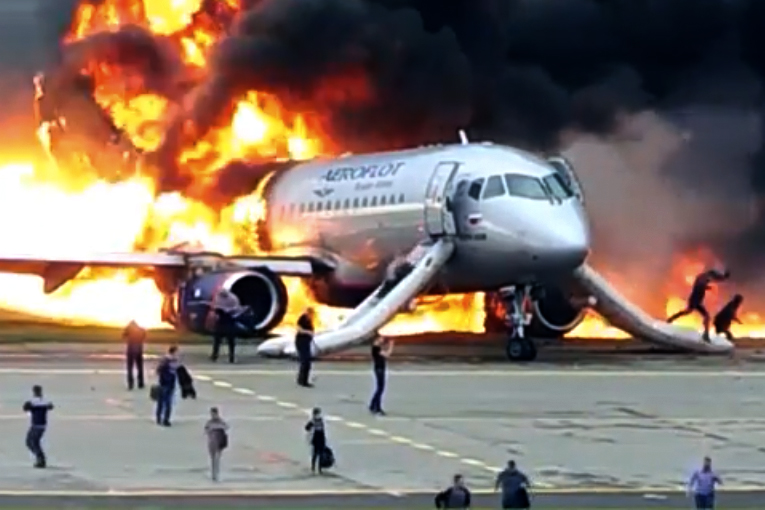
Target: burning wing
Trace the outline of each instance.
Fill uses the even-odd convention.
[[[322,268],[329,269],[325,262],[306,257],[227,257],[213,253],[105,253],[86,256],[34,256],[27,254],[0,254],[0,272],[37,275],[44,279],[44,293],[52,293],[67,282],[73,279],[86,267],[145,269],[147,273],[155,275],[155,280],[161,288],[161,281],[167,281],[167,277],[158,279],[157,275],[169,276],[182,279],[185,273],[196,268],[211,269],[246,269],[256,267],[264,267],[279,275],[307,277],[314,274]]]

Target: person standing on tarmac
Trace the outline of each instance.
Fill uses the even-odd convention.
[[[527,509],[531,508],[528,490],[530,486],[530,482],[526,475],[517,469],[515,461],[508,461],[506,469],[499,473],[495,482],[495,492],[501,487],[502,501],[502,509]]]
[[[156,370],[158,378],[159,388],[155,415],[157,424],[166,427],[171,427],[170,417],[171,418],[173,399],[176,386],[178,363],[177,350],[177,346],[171,346],[168,350],[167,354],[161,360]]]
[[[205,425],[204,431],[207,438],[207,443],[211,464],[211,477],[213,481],[218,481],[220,472],[220,463],[223,450],[228,447],[228,437],[227,432],[229,428],[227,423],[221,417],[217,407],[210,408],[210,418]]]
[[[715,269],[711,269],[698,274],[695,279],[685,308],[668,318],[666,322],[671,323],[680,318],[695,312],[699,313],[703,317],[704,325],[703,339],[708,342],[710,341],[709,334],[710,320],[710,316],[704,304],[704,299],[707,292],[711,287],[711,282],[718,282],[726,280],[730,277],[729,271],[719,271]]]
[[[23,410],[30,414],[30,426],[27,433],[26,440],[26,446],[35,457],[34,468],[45,468],[47,465],[46,457],[41,444],[43,436],[47,428],[48,420],[48,412],[54,408],[53,404],[43,398],[43,391],[41,385],[35,385],[32,389],[33,397],[24,403]]]
[[[128,390],[133,390],[135,383],[134,371],[136,372],[138,385],[139,390],[144,388],[144,361],[143,350],[147,332],[134,321],[130,321],[123,331],[122,337],[126,344],[126,362],[127,382]]]
[[[322,474],[322,467],[320,458],[327,446],[327,440],[325,424],[320,407],[317,407],[312,409],[312,415],[310,421],[305,425],[304,429],[309,435],[309,441],[311,445],[311,470],[314,474],[318,468],[318,473]]]
[[[314,342],[314,334],[315,330],[314,326],[315,312],[313,308],[308,308],[299,318],[297,322],[297,329],[295,341],[295,347],[299,362],[299,368],[297,378],[297,385],[305,387],[312,387],[310,380],[310,373],[313,354],[312,349]]]
[[[453,476],[453,485],[447,489],[437,494],[435,498],[435,507],[439,509],[469,509],[471,505],[471,494],[465,485],[463,476],[460,473]]]
[[[722,479],[712,470],[712,461],[710,457],[705,457],[701,469],[696,470],[690,478],[688,486],[689,495],[693,492],[696,510],[713,510],[715,506],[715,496],[716,486],[722,484]]]
[[[226,289],[222,289],[216,294],[213,304],[213,310],[216,316],[214,332],[213,346],[211,356],[211,361],[217,361],[224,338],[227,339],[229,363],[235,363],[235,355],[237,324],[236,317],[244,310],[237,296],[232,292]]]
[[[392,353],[394,344],[393,341],[384,337],[379,337],[372,346],[371,350],[371,354],[373,365],[373,372],[375,383],[375,390],[369,405],[369,411],[373,414],[383,416],[386,414],[382,408],[382,398],[384,393],[386,382],[387,361]]]

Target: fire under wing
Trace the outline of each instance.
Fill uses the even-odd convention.
[[[225,256],[214,253],[186,253],[159,252],[155,253],[103,253],[78,256],[63,255],[57,256],[38,256],[21,253],[10,253],[0,254],[0,272],[36,275],[44,279],[44,293],[52,293],[74,278],[86,267],[145,270],[147,276],[154,276],[160,290],[164,291],[162,281],[173,280],[182,280],[187,277],[187,272],[192,272],[197,268],[224,270],[244,270],[254,268],[264,268],[276,274],[286,276],[306,277],[332,269],[329,262],[310,257],[285,257],[271,256],[267,257]]]

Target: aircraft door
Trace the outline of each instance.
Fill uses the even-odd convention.
[[[432,236],[457,235],[453,212],[452,191],[454,178],[460,166],[459,162],[441,162],[436,166],[428,184],[425,199],[424,218],[426,231]]]
[[[547,157],[547,162],[561,175],[582,204],[584,203],[583,187],[571,163],[567,159],[562,156]]]

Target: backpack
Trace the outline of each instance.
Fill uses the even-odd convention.
[[[226,431],[220,428],[217,432],[218,445],[220,450],[223,450],[227,448],[229,441],[228,436]]]
[[[335,463],[335,458],[333,450],[329,447],[325,447],[319,457],[319,464],[322,469],[327,469],[333,467]]]

